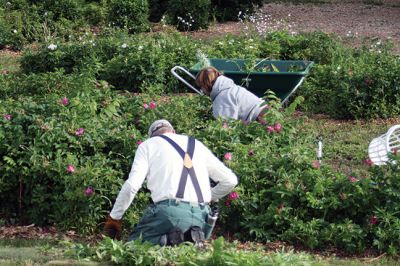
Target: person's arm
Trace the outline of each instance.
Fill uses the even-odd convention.
[[[148,160],[145,149],[143,144],[138,146],[138,148],[135,154],[134,162],[133,162],[130,173],[128,178],[123,185],[118,195],[110,215],[111,219],[120,220],[125,212],[128,208],[132,202],[137,192],[141,187],[147,175],[149,168]]]
[[[206,147],[207,159],[207,168],[210,178],[218,184],[211,189],[211,201],[215,201],[221,198],[231,192],[236,185],[238,184],[238,180],[236,175],[209,150]]]

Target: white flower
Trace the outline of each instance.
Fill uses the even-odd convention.
[[[17,31],[16,28],[15,30],[14,28],[13,33],[15,33],[16,35]]]
[[[142,50],[143,48],[144,47],[140,45],[138,48],[138,50]]]
[[[124,42],[121,46],[121,48],[125,48],[124,49],[128,47],[129,46],[125,43]]]
[[[48,49],[53,51],[54,50],[57,48],[57,45],[54,44],[50,44],[48,47]]]

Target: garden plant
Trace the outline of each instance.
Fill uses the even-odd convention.
[[[352,254],[360,254],[369,249],[394,256],[400,253],[400,169],[397,161],[400,155],[394,149],[389,155],[391,163],[381,166],[372,165],[366,154],[356,154],[358,165],[345,171],[336,163],[334,155],[320,159],[316,154],[318,132],[308,127],[309,119],[316,114],[355,121],[374,119],[394,119],[400,115],[400,56],[392,52],[390,43],[378,43],[373,48],[365,46],[356,48],[348,46],[336,36],[320,32],[293,34],[287,30],[258,33],[250,31],[245,35],[232,35],[198,40],[178,31],[150,32],[149,17],[156,20],[165,15],[177,29],[185,31],[207,27],[211,21],[205,9],[193,14],[190,10],[207,5],[217,20],[234,19],[232,15],[248,1],[192,1],[190,5],[183,5],[182,1],[170,0],[166,6],[159,1],[86,1],[82,0],[44,1],[0,1],[0,48],[20,50],[19,67],[0,76],[0,225],[34,224],[38,226],[54,226],[61,230],[73,230],[83,237],[100,233],[105,219],[130,169],[136,149],[147,137],[147,129],[154,120],[164,118],[173,124],[177,132],[195,137],[207,146],[236,173],[240,180],[234,192],[218,203],[221,209],[213,239],[202,252],[191,245],[162,249],[137,242],[125,243],[106,238],[94,245],[86,243],[67,243],[68,253],[76,258],[130,265],[169,265],[173,260],[182,264],[211,265],[276,265],[280,262],[306,265],[316,263],[309,255],[278,252],[268,257],[257,245],[250,245],[248,250],[236,250],[237,246],[247,241],[266,244],[276,241],[316,251],[334,248]],[[210,98],[191,93],[170,74],[170,69],[177,64],[187,68],[206,58],[222,58],[255,60],[308,60],[315,64],[299,90],[285,105],[267,87],[264,98],[267,102],[266,125],[212,118]],[[123,219],[125,234],[137,223],[149,201],[149,190],[142,189]],[[272,63],[262,71],[280,73]],[[153,6],[162,6],[166,11],[158,14]],[[234,3],[234,10],[226,9],[230,2]],[[244,72],[261,71],[245,67]],[[192,25],[182,23],[192,20]],[[249,1],[257,5],[261,1]]]

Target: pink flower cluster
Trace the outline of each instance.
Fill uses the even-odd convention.
[[[72,165],[68,165],[67,168],[67,173],[74,173],[75,171],[75,167]]]
[[[267,126],[266,129],[268,133],[274,133],[272,132],[280,133],[282,129],[282,125],[279,123],[277,123],[273,126]]]
[[[374,166],[373,165],[373,163],[371,159],[369,158],[368,158],[363,162],[370,167]]]
[[[142,140],[138,140],[136,143],[138,144],[136,145],[139,145],[143,143],[143,141]]]
[[[228,198],[225,203],[226,206],[230,206],[231,201],[238,199],[238,197],[239,197],[237,192],[235,191],[233,191],[228,197]]]
[[[94,193],[94,192],[93,188],[89,186],[90,187],[87,187],[84,191],[85,196],[89,197],[93,195]]]
[[[311,165],[312,167],[316,169],[320,169],[320,165],[321,166],[319,161],[316,160],[312,162]]]
[[[67,106],[69,103],[69,101],[67,97],[64,97],[64,98],[60,100],[60,104],[61,104],[65,106]]]
[[[227,152],[224,156],[224,159],[227,161],[231,161],[232,159],[232,154],[228,152],[228,154]]]
[[[374,217],[373,215],[370,219],[370,224],[374,225],[377,224],[378,220],[378,217],[374,215]]]
[[[250,149],[248,152],[248,156],[253,156],[255,153],[253,149]]]
[[[85,128],[80,128],[76,130],[75,133],[76,136],[82,136],[83,135],[85,130],[83,129]]]
[[[4,114],[4,119],[7,120],[11,120],[11,116],[12,117],[10,114],[6,114],[5,116]]]
[[[144,109],[155,109],[157,107],[157,103],[153,101],[149,102],[151,103],[144,103],[143,106]]]
[[[357,178],[353,176],[349,176],[348,178],[351,183],[354,183],[358,181],[358,179]]]

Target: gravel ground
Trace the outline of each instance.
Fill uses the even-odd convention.
[[[364,40],[380,41],[393,41],[395,53],[400,53],[400,0],[385,1],[382,5],[370,5],[362,2],[354,3],[345,3],[338,1],[340,3],[310,4],[303,4],[273,3],[264,5],[260,10],[259,18],[264,19],[263,24],[272,29],[280,29],[285,28],[295,32],[303,32],[322,31],[328,33],[334,33],[342,37],[347,42],[355,46],[360,45]],[[220,23],[213,25],[207,30],[193,33],[193,37],[206,38],[227,33],[239,34],[243,31],[243,23],[237,22]]]

